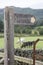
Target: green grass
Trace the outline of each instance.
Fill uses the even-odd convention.
[[[38,39],[38,38],[43,39],[43,36],[33,36],[35,37],[29,36],[31,37],[22,37],[26,40],[24,41],[30,41]],[[14,47],[16,48],[20,48],[21,44],[19,42],[17,45],[17,42],[19,38],[20,37],[15,37],[14,40]],[[36,49],[43,49],[43,41],[39,41],[36,46]],[[4,48],[4,38],[0,38],[0,48]],[[28,47],[27,47],[24,49],[32,49]]]

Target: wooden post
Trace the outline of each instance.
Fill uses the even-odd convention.
[[[4,65],[14,65],[14,12],[12,8],[10,8],[6,7],[4,13],[4,35],[5,39],[4,37],[5,41],[5,45],[4,52],[5,52],[4,59]],[[9,62],[8,60],[9,57]]]
[[[38,40],[34,41],[33,50],[33,65],[35,65],[35,50],[37,42],[41,39],[36,39]]]
[[[8,65],[8,30],[9,26],[8,28],[9,16],[9,8],[7,6],[4,11],[4,39],[5,43],[4,52],[5,53],[4,58],[4,65]]]
[[[35,65],[35,43],[33,46],[33,65]]]

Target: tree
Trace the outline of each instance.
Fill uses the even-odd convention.
[[[4,25],[2,20],[0,20],[0,32],[3,32],[4,30]]]

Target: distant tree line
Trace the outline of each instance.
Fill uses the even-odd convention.
[[[43,35],[43,20],[41,21],[37,21],[36,20],[35,25],[31,26],[23,26],[15,25],[14,28],[14,32],[19,34],[23,34],[36,35]],[[0,18],[0,31],[1,33],[4,32],[4,24],[2,20]]]

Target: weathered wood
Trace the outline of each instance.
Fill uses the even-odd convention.
[[[34,25],[36,19],[35,16],[34,16],[30,14],[19,14],[21,13],[17,14],[19,13],[14,13],[15,18],[14,25],[24,25],[22,26],[27,25]]]
[[[4,17],[4,34],[5,40],[5,44],[4,53],[5,51],[4,60],[4,65],[14,65],[14,13],[12,8],[7,7],[5,8]],[[9,57],[9,62],[8,60]]]
[[[33,59],[23,57],[14,55],[14,60],[26,63],[31,64],[33,64]],[[43,62],[39,61],[36,60],[35,63],[35,65],[43,65]],[[0,53],[0,57],[3,57],[1,61],[0,62],[1,64],[4,60],[4,53]]]
[[[4,56],[4,65],[8,65],[8,43],[9,31],[9,8],[7,6],[4,11],[4,39],[5,43],[4,52],[5,53]]]
[[[8,49],[8,55],[9,61],[9,65],[14,65],[14,12],[13,8],[9,8],[9,36]]]

